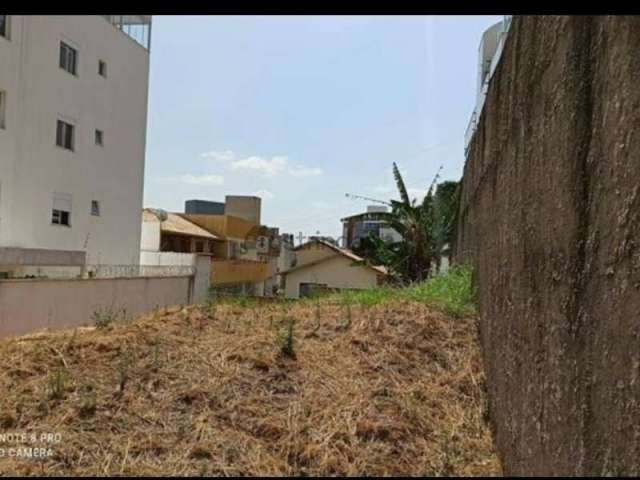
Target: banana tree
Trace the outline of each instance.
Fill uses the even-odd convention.
[[[387,242],[371,234],[364,238],[360,249],[369,262],[385,265],[396,280],[405,283],[424,280],[428,277],[435,254],[435,239],[433,229],[434,209],[433,192],[437,175],[420,205],[410,198],[403,179],[395,162],[393,168],[393,173],[401,200],[390,200],[391,211],[379,214],[381,218],[400,235],[401,241]]]

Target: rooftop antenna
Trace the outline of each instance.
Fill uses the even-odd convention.
[[[347,193],[344,195],[348,198],[354,199],[359,199],[373,202],[383,204],[388,206],[392,206],[393,205],[389,202],[372,198],[353,194]]]

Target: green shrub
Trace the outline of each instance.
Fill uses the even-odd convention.
[[[448,314],[457,317],[475,314],[474,291],[472,284],[472,269],[467,265],[453,265],[447,272],[437,275],[426,281],[408,288],[402,292],[404,297],[424,303],[430,304]]]

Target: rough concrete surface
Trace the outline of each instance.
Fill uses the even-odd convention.
[[[640,17],[515,17],[501,60],[494,75],[465,166],[456,251],[458,259],[470,258],[474,265],[481,315],[481,334],[488,379],[492,423],[505,474],[591,475],[598,474],[638,475],[640,471],[640,147]]]

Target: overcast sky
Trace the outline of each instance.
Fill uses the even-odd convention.
[[[399,16],[154,16],[151,52],[150,94],[145,183],[145,206],[183,212],[184,201],[193,198],[223,201],[226,194],[254,194],[262,197],[262,221],[266,224],[280,228],[281,232],[340,236],[340,217],[363,211],[370,202],[345,198],[346,192],[386,200],[397,197],[391,171],[392,162],[397,162],[413,195],[422,196],[439,168],[443,164],[442,179],[459,179],[462,173],[464,133],[475,102],[478,42],[483,31],[502,18],[497,16],[461,16],[445,17]]]

